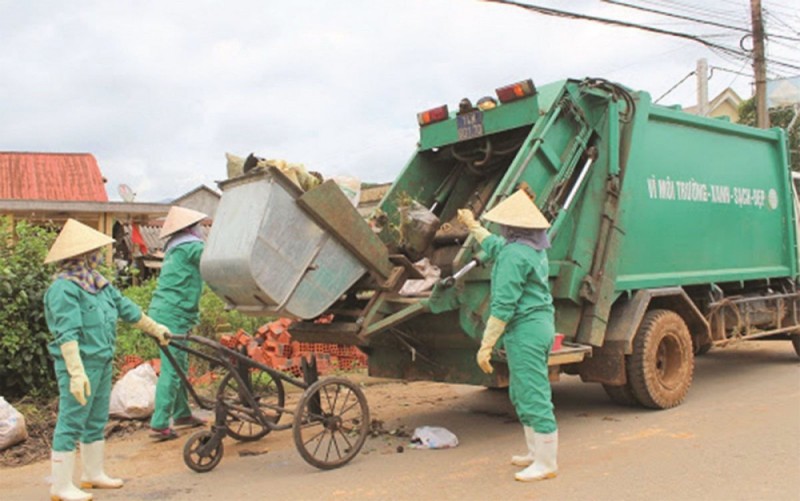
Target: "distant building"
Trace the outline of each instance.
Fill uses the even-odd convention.
[[[116,242],[106,255],[106,260],[110,263],[113,257],[116,262],[127,264],[133,262],[129,235],[133,224],[148,222],[151,218],[165,216],[171,205],[155,203],[109,202],[105,186],[105,180],[93,155],[82,153],[0,152],[0,216],[10,217],[12,221],[23,220],[60,227],[68,218],[72,218],[115,238]]]
[[[105,180],[93,155],[86,153],[45,153],[23,152],[0,152],[0,199],[29,200],[107,202],[108,198],[105,188]]]
[[[713,117],[728,117],[730,121],[735,123],[739,121],[739,108],[743,100],[732,88],[727,88],[710,101],[708,107],[709,111],[708,116]],[[686,113],[698,114],[698,106],[692,106],[683,109]]]
[[[37,222],[51,222],[60,225],[69,218],[74,218],[108,235],[112,235],[115,221],[143,221],[166,213],[170,206],[164,204],[109,202],[105,187],[105,180],[93,155],[84,153],[0,152],[0,215]]]
[[[213,218],[220,201],[221,195],[216,191],[205,185],[202,185],[189,192],[173,200],[171,204],[201,212]]]

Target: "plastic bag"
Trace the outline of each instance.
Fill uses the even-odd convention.
[[[245,159],[233,154],[229,153],[225,153],[226,159],[227,178],[229,179],[240,176],[244,173],[243,168]]]
[[[113,387],[110,399],[109,415],[129,419],[140,419],[148,417],[153,413],[155,404],[155,394],[157,379],[155,371],[149,363],[143,363],[125,374]]]
[[[351,176],[335,176],[331,178],[339,187],[343,192],[354,207],[358,207],[360,201],[361,189],[361,183],[359,179]]]
[[[400,207],[398,209],[401,215],[401,231],[403,238],[403,244],[404,250],[408,257],[415,261],[421,259],[425,251],[431,244],[440,225],[440,220],[434,213],[416,201],[413,201],[410,206]]]
[[[28,435],[24,416],[15,408],[2,397],[0,397],[0,452],[27,439]]]
[[[424,258],[414,263],[414,267],[425,277],[422,279],[415,279],[407,280],[398,293],[404,296],[412,296],[417,295],[432,289],[436,282],[440,279],[441,273],[440,269],[436,266],[431,264],[428,258]]]
[[[439,449],[452,448],[458,446],[458,439],[453,433],[446,429],[441,427],[436,427],[425,426],[416,428],[412,436],[410,447],[422,449]]]

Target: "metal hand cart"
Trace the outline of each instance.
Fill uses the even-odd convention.
[[[347,464],[358,454],[368,435],[370,424],[369,411],[365,395],[358,385],[346,379],[338,377],[318,379],[315,359],[303,363],[304,380],[297,379],[253,360],[246,355],[209,339],[190,334],[171,336],[171,346],[222,367],[224,372],[214,400],[200,396],[176,362],[169,350],[161,348],[197,405],[206,410],[214,410],[215,420],[210,430],[202,430],[192,435],[185,444],[183,452],[184,462],[190,469],[201,473],[210,471],[216,467],[224,454],[223,439],[226,435],[240,441],[255,441],[275,430],[292,429],[295,444],[302,458],[311,465],[321,469],[334,469]],[[304,390],[293,413],[285,407],[284,383]],[[279,423],[284,413],[294,415],[291,422]],[[198,346],[209,348],[210,353],[199,351]]]

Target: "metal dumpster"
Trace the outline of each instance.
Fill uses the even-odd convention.
[[[213,291],[226,300],[229,306],[248,314],[273,314],[309,319],[321,314],[361,277],[368,269],[329,232],[325,230],[296,202],[304,193],[274,167],[220,183],[223,194],[215,218],[218,223],[213,226],[200,264],[201,274]]]

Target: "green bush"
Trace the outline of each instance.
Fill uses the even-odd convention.
[[[12,230],[10,219],[3,217],[0,221],[0,317],[0,395],[12,399],[26,395],[47,396],[57,393],[51,360],[46,346],[51,339],[44,317],[43,297],[52,280],[53,267],[42,263],[57,233],[47,228],[34,226],[24,221],[17,222]]]
[[[216,340],[218,330],[231,331],[241,328],[250,333],[271,319],[270,318],[245,316],[236,311],[226,311],[222,300],[205,285],[200,301],[200,324],[193,330],[193,334]],[[159,357],[158,345],[153,340],[128,324],[121,322],[118,327],[117,342],[117,359],[121,361],[126,355],[136,355],[146,360]],[[157,279],[153,278],[137,286],[130,287],[124,290],[123,294],[132,300],[146,311],[156,287]]]
[[[48,397],[58,393],[47,345],[52,339],[44,317],[44,294],[51,283],[54,267],[42,263],[57,233],[54,229],[19,221],[12,227],[10,219],[0,217],[0,306],[0,395],[12,400],[26,395]],[[271,319],[262,317],[249,317],[235,311],[226,311],[223,302],[206,285],[200,300],[200,323],[193,333],[215,340],[218,329],[233,331],[241,327],[250,333]],[[137,355],[145,359],[159,357],[158,345],[151,339],[125,322],[119,322],[117,333],[117,360],[121,361],[126,355]],[[146,311],[156,286],[156,279],[151,279],[138,286],[129,287],[121,292]],[[112,278],[113,269],[106,266],[100,269],[107,277]]]
[[[159,349],[155,340],[142,332],[132,327],[132,325],[125,322],[118,322],[117,335],[116,357],[119,361],[127,355],[136,355],[145,359],[158,358],[159,354]],[[156,282],[155,278],[142,283],[141,285],[129,287],[121,292],[130,299],[146,312],[150,301],[155,290]]]

